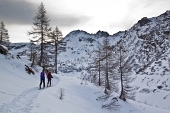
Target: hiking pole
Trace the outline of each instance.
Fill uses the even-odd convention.
[[[53,79],[52,77],[51,84],[53,87]]]

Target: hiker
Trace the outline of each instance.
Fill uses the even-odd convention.
[[[50,71],[48,71],[47,74],[47,80],[48,78],[47,87],[52,87],[51,86],[51,77],[52,78],[54,77],[52,76]],[[49,86],[49,85],[50,85],[50,86]]]
[[[39,89],[41,89],[41,85],[43,81],[43,88],[45,88],[45,74],[44,69],[43,69],[40,75],[40,82]]]

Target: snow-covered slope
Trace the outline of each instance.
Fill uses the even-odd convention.
[[[149,18],[143,18],[136,23],[132,28],[127,31],[127,35],[125,39],[128,51],[131,51],[129,56],[132,56],[134,60],[134,69],[136,73],[137,78],[136,81],[137,86],[139,86],[139,90],[138,88],[137,93],[136,101],[140,102],[153,106],[159,107],[165,109],[170,110],[169,102],[170,100],[170,68],[169,61],[170,57],[169,46],[170,48],[169,42],[169,38],[170,36],[169,31],[170,25],[169,27],[170,11],[168,11],[164,13],[157,17]]]
[[[54,78],[52,81],[52,87],[46,88],[42,90],[38,90],[39,80],[39,72],[34,75],[30,75],[25,72],[24,67],[25,64],[30,63],[26,58],[22,57],[22,59],[7,59],[2,55],[0,53],[0,73],[1,71],[0,78],[0,113],[57,113],[55,112],[64,113],[68,113],[66,112],[73,113],[109,113],[114,112],[103,108],[102,107],[102,102],[96,100],[102,93],[103,95],[102,89],[88,82],[81,84],[81,80],[77,77],[72,77],[71,74],[77,74],[79,77],[79,73],[69,73],[67,74],[63,73],[57,75],[53,74]],[[151,107],[147,105],[131,101],[125,102],[120,101],[119,104],[121,105],[118,111],[113,111],[119,113],[129,112],[140,113],[170,113],[168,111],[154,107]],[[62,88],[64,96],[63,100],[59,99],[60,95],[60,91]]]
[[[168,51],[164,53],[160,59],[154,62],[145,70],[143,74],[137,74],[136,85],[137,83],[140,88],[139,88],[137,93],[136,100],[139,102],[144,103],[151,106],[159,107],[165,109],[170,110],[169,101],[170,103],[170,77],[169,64],[170,54],[169,49]]]

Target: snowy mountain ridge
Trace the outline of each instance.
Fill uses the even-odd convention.
[[[150,19],[145,17],[140,20],[132,27],[128,30],[126,31],[119,32],[113,35],[109,35],[108,33],[103,31],[99,31],[95,34],[90,34],[84,31],[78,30],[73,31],[69,33],[66,37],[64,37],[63,41],[67,42],[67,53],[69,52],[70,53],[68,57],[65,60],[73,58],[76,59],[75,55],[78,57],[84,57],[89,53],[96,47],[98,42],[102,43],[102,41],[104,37],[108,37],[111,45],[115,45],[119,40],[123,38],[125,40],[127,48],[132,54],[131,56],[134,56],[136,61],[135,71],[136,73],[143,72],[147,66],[154,62],[156,60],[160,59],[161,55],[163,55],[167,50],[168,52],[169,41],[168,36],[169,38],[169,23],[168,19],[170,18],[170,11],[168,11],[163,14],[157,17],[150,18]],[[67,56],[62,53],[61,52],[60,57]],[[145,52],[148,52],[148,57]],[[124,38],[124,36],[126,32],[126,36]]]
[[[136,83],[139,88],[137,92],[136,100],[140,102],[150,104],[148,105],[158,106],[161,102],[161,108],[170,110],[170,106],[166,103],[170,101],[170,64],[170,53],[169,49],[170,45],[170,22],[169,24],[170,16],[170,11],[166,11],[166,12],[157,17],[149,18],[145,17],[140,20],[133,26],[129,30],[125,31],[119,32],[113,35],[109,35],[107,32],[99,31],[95,34],[90,34],[84,31],[79,30],[73,31],[66,36],[63,41],[67,42],[67,49],[66,53],[61,53],[59,56],[61,60],[64,65],[73,65],[77,68],[85,68],[93,57],[93,50],[98,46],[98,42],[102,43],[102,40],[107,36],[111,45],[115,45],[121,39],[125,41],[126,48],[129,52],[128,57],[132,59],[133,63],[133,69],[137,76]],[[157,98],[157,101],[153,102],[149,100],[155,99],[153,98]],[[162,93],[164,94],[160,98],[156,97]]]

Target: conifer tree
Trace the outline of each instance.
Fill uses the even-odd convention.
[[[103,79],[101,77],[101,70],[102,72],[101,68],[101,64],[102,66],[101,61],[103,61],[103,59],[101,57],[101,52],[103,48],[102,49],[103,45],[98,41],[96,41],[97,43],[97,48],[92,51],[93,52],[87,53],[89,54],[93,54],[92,58],[92,62],[91,60],[88,64],[89,65],[86,69],[89,74],[90,74],[91,82],[92,82],[97,85],[100,86],[102,85],[102,81]]]
[[[97,50],[93,51],[96,53],[94,61],[96,62],[94,64],[96,65],[98,72],[98,85],[101,86],[101,58],[102,44],[101,46],[100,42],[96,42],[98,43],[97,48]]]
[[[98,41],[98,46],[96,50],[94,50],[93,55],[94,53],[94,58],[92,63],[90,63],[90,66],[88,68],[88,72],[94,71],[98,71],[98,74],[96,73],[92,78],[96,79],[97,78],[98,78],[98,82],[97,82],[100,87],[101,85],[105,86],[105,91],[106,95],[108,93],[107,90],[111,90],[112,88],[111,84],[110,84],[111,82],[109,78],[112,76],[112,71],[111,73],[112,69],[111,70],[112,66],[112,48],[109,42],[108,36],[105,36],[103,40],[103,42],[101,45]],[[99,76],[95,76],[96,75],[97,75]],[[92,75],[91,73],[90,75]],[[93,81],[95,81],[94,79]]]
[[[109,90],[111,90],[109,79],[109,60],[111,55],[110,52],[111,54],[110,49],[111,49],[109,44],[109,40],[108,37],[105,37],[104,41],[103,42],[103,56],[105,59],[104,58],[103,63],[105,66],[104,65],[105,70],[105,74],[104,72],[105,78],[105,88]]]
[[[8,46],[9,42],[9,38],[8,31],[5,27],[5,25],[3,21],[0,23],[0,44],[4,44],[4,45]]]
[[[65,51],[65,49],[66,43],[62,41],[62,36],[63,36],[61,31],[59,30],[57,26],[55,27],[57,28],[53,29],[53,31],[49,34],[50,40],[51,38],[51,43],[53,43],[55,47],[54,54],[55,58],[54,56],[54,60],[55,64],[54,62],[55,68],[55,73],[57,73],[57,67],[58,69],[57,64],[57,59],[58,61],[57,57],[59,53],[59,52],[64,51]],[[52,51],[51,53],[53,53]]]
[[[36,58],[35,60],[36,56],[36,52],[37,54],[36,49],[34,42],[31,40],[30,41],[30,45],[29,46],[30,52],[29,57],[30,55],[30,60],[32,63],[31,62],[31,67],[34,67],[35,63]]]
[[[50,20],[48,16],[46,15],[46,11],[44,6],[42,2],[39,7],[38,5],[38,10],[36,14],[33,19],[33,23],[32,30],[31,29],[28,33],[29,35],[33,35],[32,40],[38,44],[40,44],[40,52],[38,65],[43,66],[45,65],[45,62],[47,58],[46,53],[48,52],[45,50],[46,42],[49,40],[48,35],[49,31],[51,30],[49,22],[50,22]]]
[[[130,76],[132,75],[133,63],[133,56],[129,57],[127,57],[129,53],[126,49],[127,47],[126,48],[124,40],[120,40],[116,45],[115,49],[115,53],[114,57],[117,59],[118,63],[118,70],[120,74],[119,76],[120,80],[121,87],[120,94],[119,98],[125,101],[126,101],[127,97],[128,99],[132,99],[135,100],[135,91],[136,87],[132,86],[131,84],[135,79],[135,77]]]

